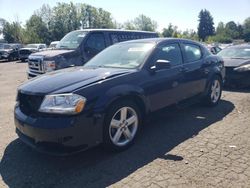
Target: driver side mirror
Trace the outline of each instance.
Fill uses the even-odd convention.
[[[154,65],[150,67],[150,70],[156,71],[157,70],[166,69],[170,69],[171,68],[171,64],[170,61],[166,60],[165,60],[160,59],[156,61]]]

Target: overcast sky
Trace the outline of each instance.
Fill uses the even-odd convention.
[[[170,23],[177,25],[179,29],[183,30],[188,29],[197,29],[198,21],[198,14],[200,10],[205,8],[210,11],[210,12],[214,18],[215,26],[220,21],[226,22],[234,20],[237,23],[242,23],[248,17],[250,17],[250,0],[175,0],[104,0],[73,0],[74,3],[80,2],[89,4],[98,8],[102,8],[112,13],[113,18],[120,23],[133,19],[140,14],[143,14],[158,22],[158,31],[165,27]],[[56,5],[56,2],[70,2],[70,0],[63,0],[59,1],[55,0],[0,0],[0,18],[4,18],[8,21],[15,21],[17,18],[24,24],[27,19],[31,16],[34,11],[38,9],[44,4],[48,4],[52,7]]]

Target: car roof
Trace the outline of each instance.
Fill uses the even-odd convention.
[[[30,44],[26,44],[29,45],[46,45],[43,43],[28,43]]]
[[[245,43],[247,44],[242,44],[234,45],[227,47],[227,49],[232,48],[250,48],[250,44]],[[225,49],[226,49],[226,48],[225,47]]]
[[[180,42],[192,43],[200,45],[202,45],[201,43],[191,40],[187,39],[177,38],[148,38],[144,39],[140,39],[132,40],[121,42],[122,43],[136,43],[140,42],[145,43],[143,42],[148,43],[154,43],[158,44],[158,43],[170,41],[177,42],[177,41]]]
[[[147,33],[156,34],[156,32],[147,31],[135,30],[129,30],[115,29],[82,29],[80,30],[74,30],[77,31],[89,31],[87,32],[94,31],[102,31],[117,32],[134,32],[143,33]]]

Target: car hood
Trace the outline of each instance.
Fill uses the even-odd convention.
[[[42,56],[46,58],[46,57],[48,58],[64,54],[70,53],[74,51],[75,50],[66,50],[62,49],[64,50],[49,50],[41,51],[33,54],[31,55],[38,56]]]
[[[36,48],[21,48],[20,51],[23,50],[31,50],[29,51],[39,50]]]
[[[56,71],[37,77],[26,82],[18,88],[23,93],[32,94],[36,94],[41,95],[53,93],[63,93],[72,92],[77,89],[83,87],[96,83],[100,81],[104,81],[112,77],[114,77],[135,72],[136,70],[125,69],[107,68],[94,68],[76,67],[72,67],[74,68],[69,68]]]
[[[237,59],[227,58],[223,58],[225,67],[236,67],[246,64],[250,64],[250,59]]]

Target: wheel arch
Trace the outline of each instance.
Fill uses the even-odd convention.
[[[206,89],[209,85],[209,84],[214,77],[217,76],[222,80],[223,83],[223,75],[222,71],[219,67],[215,66],[214,66],[210,72],[209,76],[207,80],[207,82]]]
[[[213,74],[210,75],[207,81],[204,94],[202,95],[206,96],[209,91],[209,87],[213,78],[217,76],[217,78],[218,76],[221,80],[223,84],[223,77],[219,70],[215,71],[214,70]]]
[[[145,95],[144,96],[144,91],[142,88],[131,85],[120,85],[120,86],[109,89],[109,90],[106,94],[106,96],[108,99],[105,105],[105,111],[108,110],[109,107],[122,100],[128,100],[135,103],[138,107],[143,115],[147,114],[149,111],[149,103]]]
[[[142,115],[143,116],[147,114],[148,112],[146,105],[144,101],[140,96],[133,94],[127,94],[129,95],[125,95],[117,97],[108,103],[106,107],[105,111],[109,109],[112,106],[121,101],[130,101],[134,103],[139,109]]]

